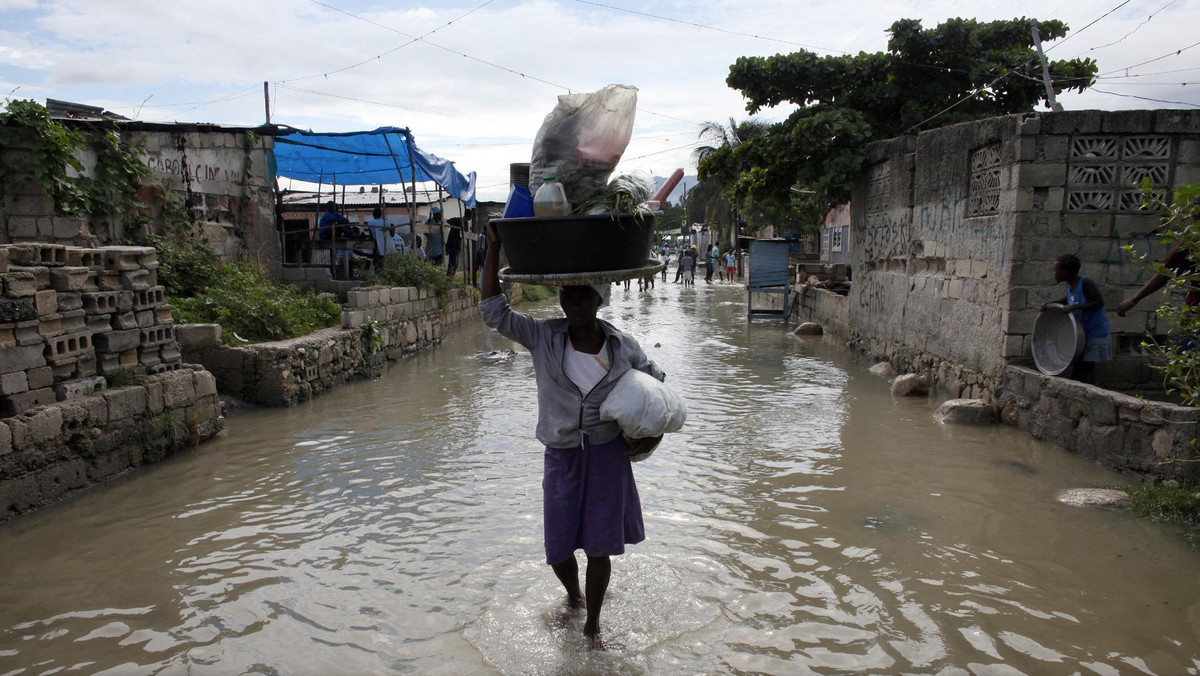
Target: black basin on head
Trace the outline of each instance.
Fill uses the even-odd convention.
[[[508,259],[510,272],[518,274],[558,274],[632,269],[645,266],[651,249],[654,232],[654,216],[648,213],[636,216],[629,214],[611,215],[607,214],[563,217],[497,219],[492,221],[501,237],[503,249]]]

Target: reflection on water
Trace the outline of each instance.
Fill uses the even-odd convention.
[[[885,382],[866,374],[866,364],[830,341],[792,339],[777,322],[745,323],[744,292],[731,285],[689,289],[661,284],[647,294],[617,290],[605,316],[634,333],[689,403],[689,425],[636,468],[649,538],[616,560],[603,622],[610,650],[589,654],[579,639],[582,617],[559,616],[560,587],[541,560],[540,449],[532,437],[536,403],[529,355],[479,326],[459,329],[437,350],[392,367],[380,380],[355,384],[294,409],[235,411],[225,435],[190,454],[138,472],[0,528],[0,673],[142,673],[709,673],[1195,673],[1198,663],[1197,557],[1171,531],[1122,514],[1063,507],[1052,500],[1061,487],[1119,485],[1124,479],[1006,428],[946,428],[931,421],[934,400],[891,399]]]

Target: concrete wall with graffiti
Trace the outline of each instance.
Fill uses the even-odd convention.
[[[1010,116],[957,125],[875,144],[853,198],[851,238],[855,278],[849,301],[853,339],[867,352],[891,359],[899,367],[930,374],[942,383],[952,379],[960,396],[985,396],[993,391],[1007,362],[1030,358],[1032,327],[1042,303],[1065,296],[1064,286],[1054,284],[1052,266],[1058,255],[1072,252],[1081,258],[1084,273],[1098,282],[1109,311],[1118,358],[1099,369],[1100,383],[1115,387],[1136,387],[1152,378],[1137,350],[1145,334],[1160,332],[1153,311],[1157,303],[1148,300],[1123,319],[1112,312],[1118,302],[1138,288],[1151,274],[1120,250],[1126,243],[1160,261],[1167,251],[1152,234],[1158,218],[1138,210],[1142,200],[1136,185],[1145,177],[1158,189],[1200,181],[1200,111],[1163,110],[1111,112],[1087,111]]]
[[[280,246],[275,224],[273,182],[269,160],[274,138],[260,136],[252,132],[198,127],[193,130],[162,129],[133,132],[132,144],[139,148],[154,180],[166,186],[174,199],[179,200],[200,224],[211,246],[226,259],[245,253],[261,261],[268,270],[279,269]],[[155,203],[155,195],[147,194],[147,201]]]
[[[260,260],[269,271],[279,269],[280,246],[275,224],[273,178],[269,162],[274,138],[262,137],[252,131],[196,125],[126,123],[117,127],[122,139],[150,171],[137,198],[148,207],[148,222],[144,226],[124,222],[120,216],[89,217],[85,215],[67,216],[38,183],[31,180],[20,183],[20,191],[6,196],[0,218],[0,243],[50,243],[87,247],[143,240],[146,234],[163,232],[173,218],[197,223],[209,244],[227,260],[245,253]],[[79,153],[84,175],[95,176],[97,157],[90,151]],[[5,161],[4,153],[24,152],[22,147],[0,149],[0,161]]]

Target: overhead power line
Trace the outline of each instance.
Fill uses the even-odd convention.
[[[1127,4],[1132,0],[1125,0],[1123,2],[1086,25],[1082,28],[1071,32],[1071,34],[1059,40],[1052,46],[1044,51],[1047,53],[1061,45],[1070,39],[1078,35]]]
[[[1125,71],[1162,60],[1170,57],[1179,55],[1183,52],[1200,45],[1200,41],[1161,56],[1126,67],[1116,69],[1100,74],[1102,76]]]
[[[1143,21],[1119,39],[1109,43],[1095,47],[1089,48],[1088,52],[1109,47],[1117,44],[1125,40],[1151,21],[1155,16],[1177,2],[1179,0],[1171,0],[1167,4],[1152,13]]]
[[[574,0],[580,4],[585,4],[612,10],[685,25],[741,37],[746,37],[792,45],[822,51],[841,54],[850,54],[848,52],[760,35],[738,32],[685,20],[662,16],[625,8],[617,7],[588,0]]]
[[[1089,91],[1094,91],[1099,93],[1121,97],[1130,98],[1149,101],[1153,102],[1189,106],[1200,108],[1200,104],[1189,102],[1173,101],[1139,96],[1114,92],[1098,89],[1093,87]]]

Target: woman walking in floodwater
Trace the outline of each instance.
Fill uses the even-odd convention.
[[[542,321],[511,310],[501,289],[498,272],[501,237],[489,223],[480,308],[485,324],[527,348],[533,358],[538,395],[537,439],[545,446],[543,478],[544,541],[546,560],[567,591],[567,609],[587,608],[583,632],[593,648],[601,648],[599,618],[611,572],[611,556],[623,554],[626,546],[645,540],[641,507],[629,457],[651,450],[662,438],[626,439],[615,422],[600,420],[599,407],[618,379],[633,368],[662,380],[666,377],[646,355],[636,341],[596,315],[607,298],[608,286],[563,286],[558,297],[565,317]],[[581,592],[575,551],[582,548],[587,558],[585,586]]]

